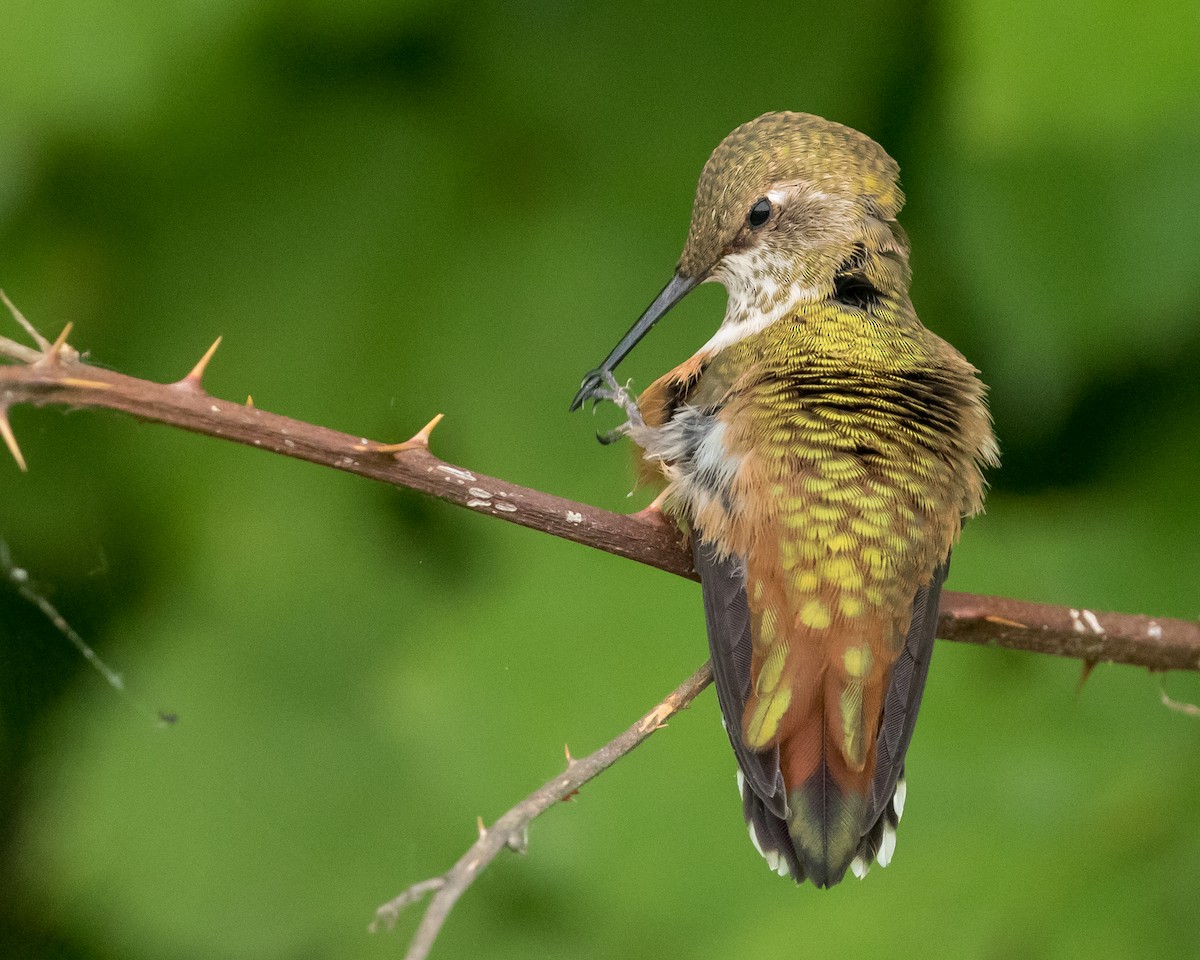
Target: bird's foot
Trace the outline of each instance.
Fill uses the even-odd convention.
[[[625,412],[629,422],[624,426],[642,428],[644,424],[636,399],[628,390],[628,381],[624,386],[619,383],[611,371],[605,371],[602,375],[603,386],[598,386],[591,394],[597,400],[605,400],[615,403]]]
[[[623,387],[609,370],[599,369],[589,372],[570,406],[572,412],[591,400],[594,406],[602,401],[610,401],[619,406],[627,415],[627,422],[610,431],[597,434],[597,439],[604,445],[610,444],[632,432],[645,426],[636,398],[628,391],[628,383]]]
[[[604,445],[608,445],[630,434],[633,430],[643,428],[645,424],[636,400],[628,389],[628,383],[622,387],[611,372],[605,371],[602,375],[602,385],[593,389],[592,396],[596,401],[606,400],[615,403],[625,412],[628,421],[611,430],[597,435],[598,441]]]
[[[649,519],[660,520],[662,517],[664,504],[668,497],[669,488],[663,488],[648,506],[633,515],[643,519]]]

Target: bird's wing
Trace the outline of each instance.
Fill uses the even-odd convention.
[[[786,789],[780,768],[778,747],[760,751],[747,747],[742,738],[743,714],[750,690],[752,645],[751,620],[746,591],[745,564],[737,557],[718,558],[712,544],[697,537],[693,541],[694,565],[701,579],[713,675],[725,727],[746,783],[776,817],[787,819]]]
[[[865,824],[870,828],[883,815],[892,799],[903,770],[904,760],[912,735],[929,667],[937,627],[941,588],[948,574],[950,559],[948,554],[945,561],[936,568],[928,584],[920,588],[914,598],[910,625],[903,644],[891,669],[877,741],[876,763],[872,778],[871,799]]]

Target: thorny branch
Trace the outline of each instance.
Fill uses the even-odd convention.
[[[0,356],[17,362],[0,365],[0,435],[23,470],[24,462],[6,414],[16,405],[104,408],[124,412],[144,421],[155,422],[281,454],[427,494],[467,508],[696,580],[690,557],[676,529],[657,512],[621,515],[511,483],[442,461],[429,451],[429,436],[440,414],[408,441],[387,445],[278,415],[247,404],[222,400],[205,393],[201,380],[216,343],[183,379],[169,384],[153,383],[87,364],[63,338],[36,351],[0,336]],[[944,639],[1059,655],[1093,663],[1110,662],[1143,666],[1155,671],[1200,670],[1200,622],[1076,609],[1012,599],[947,591],[943,593],[938,636]]]
[[[208,395],[201,382],[220,339],[180,381],[162,385],[89,365],[67,341],[69,325],[52,344],[40,335],[0,291],[0,297],[37,345],[35,349],[0,336],[0,385],[0,436],[21,469],[27,468],[6,414],[13,405],[112,409],[139,418],[259,448],[432,495],[449,502],[695,580],[690,557],[674,527],[655,511],[620,515],[496,479],[440,460],[429,451],[429,436],[440,415],[406,442],[382,444]],[[945,639],[1078,658],[1088,667],[1103,662],[1138,665],[1154,671],[1200,670],[1200,622],[1070,608],[974,594],[944,592],[937,636]],[[377,920],[390,925],[403,907],[436,892],[407,955],[408,960],[424,959],[456,899],[503,848],[524,850],[527,825],[557,801],[565,798],[650,736],[665,719],[687,705],[710,681],[707,664],[626,732],[585,759],[569,762],[567,770],[496,821],[447,874],[415,885],[379,909]]]

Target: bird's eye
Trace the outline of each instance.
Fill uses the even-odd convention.
[[[759,199],[750,209],[747,219],[748,224],[751,228],[756,229],[764,225],[770,217],[772,210],[772,203],[765,197]]]

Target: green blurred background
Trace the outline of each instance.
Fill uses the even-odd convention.
[[[73,342],[101,364],[150,379],[178,379],[219,333],[226,338],[206,380],[213,393],[370,437],[400,439],[443,411],[434,449],[450,461],[593,504],[630,510],[628,457],[591,439],[616,418],[565,414],[573,390],[667,278],[683,241],[696,177],[711,148],[736,124],[772,108],[819,112],[875,135],[903,166],[918,311],[985,371],[1004,451],[987,516],[971,524],[956,557],[951,587],[1108,610],[1200,616],[1200,5],[978,0],[907,4],[396,3],[379,0],[5,0],[0,16],[0,284],[47,333],[75,320]],[[181,718],[160,730],[113,692],[36,610],[0,586],[0,956],[38,958],[365,958],[400,956],[417,913],[394,934],[366,934],[374,906],[411,882],[444,871],[488,821],[561,768],[564,741],[579,755],[611,737],[704,659],[703,614],[695,585],[564,542],[334,472],[111,415],[18,409],[13,417],[31,472],[0,462],[0,538],[75,627],[122,673],[134,698]],[[1191,957],[1200,955],[1200,723],[1161,707],[1156,678],[1133,668],[1101,667],[1077,695],[1077,662],[940,644],[909,764],[909,805],[894,865],[824,893],[772,877],[745,838],[730,753],[709,693],[660,736],[534,826],[529,857],[503,857],[460,902],[435,957]],[[642,385],[692,352],[720,320],[723,291],[708,287],[687,301],[635,354],[626,372]],[[1176,698],[1200,700],[1200,679],[1168,677]]]

